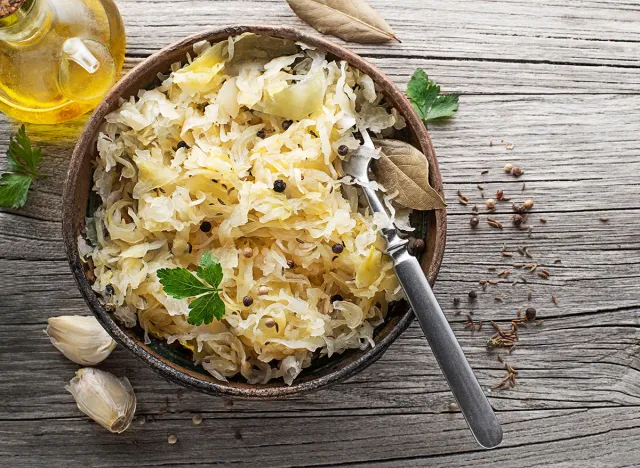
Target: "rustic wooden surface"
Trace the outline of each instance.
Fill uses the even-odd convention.
[[[459,114],[449,122],[430,125],[449,200],[448,245],[436,292],[506,431],[501,448],[482,451],[471,438],[460,414],[449,409],[452,399],[417,325],[412,325],[379,362],[347,382],[315,394],[281,402],[231,402],[186,391],[161,379],[120,348],[100,367],[129,378],[138,396],[138,419],[124,435],[111,435],[82,415],[63,388],[77,368],[52,347],[42,332],[48,316],[88,313],[67,267],[60,232],[60,195],[70,153],[84,120],[57,127],[27,127],[46,153],[43,171],[53,176],[36,184],[24,211],[0,210],[0,466],[137,467],[235,466],[480,467],[512,466],[605,467],[640,466],[640,49],[640,4],[639,0],[509,1],[475,0],[372,0],[404,43],[352,47],[404,86],[415,67],[423,67],[449,92],[461,93]],[[311,30],[291,13],[284,0],[181,0],[118,0],[128,30],[128,69],[162,46],[208,27],[237,23],[281,24]],[[470,209],[455,202],[458,188],[475,202],[482,203],[477,183],[484,184],[487,196],[500,187],[514,200],[535,199],[531,234],[511,228],[509,204],[501,205],[495,217],[506,224],[503,231],[488,227],[485,215],[476,231],[468,227]],[[553,273],[547,281],[530,273],[527,284],[491,286],[471,305],[466,292],[479,288],[478,280],[496,276],[487,266],[503,269],[524,258],[501,256],[503,242],[510,250],[527,245],[537,261]],[[510,354],[486,350],[485,342],[492,333],[488,320],[506,324],[527,301],[528,288],[544,324],[523,330],[519,346]],[[519,371],[516,388],[507,390],[490,390],[506,374],[495,356],[500,354]],[[0,149],[2,155],[17,124],[0,115]],[[464,314],[470,310],[485,326],[474,334],[464,327]],[[507,161],[527,171],[519,181],[504,174],[502,167]],[[191,423],[193,413],[203,413],[204,421],[199,427]],[[166,444],[170,433],[179,437],[176,445]],[[453,297],[463,299],[456,316]]]

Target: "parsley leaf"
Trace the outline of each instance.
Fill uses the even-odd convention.
[[[187,322],[193,325],[210,324],[215,317],[219,321],[225,313],[225,306],[219,295],[219,288],[222,278],[222,267],[207,251],[201,258],[197,272],[197,276],[185,268],[161,269],[156,272],[166,294],[177,299],[195,298],[189,304],[190,313]]]
[[[450,117],[454,115],[458,109],[458,95],[454,94],[439,95],[440,91],[440,86],[433,81],[429,79],[427,73],[422,69],[417,69],[408,84],[407,91],[407,95],[416,111],[425,124],[429,121],[445,117]]]
[[[6,172],[0,174],[0,206],[10,207],[15,209],[23,207],[27,201],[28,191],[31,185],[33,179],[47,177],[37,172],[37,165],[42,161],[42,154],[41,149],[37,147],[33,147],[29,138],[26,134],[24,125],[22,125],[16,136],[12,136],[10,140],[9,148],[7,152],[8,163]]]

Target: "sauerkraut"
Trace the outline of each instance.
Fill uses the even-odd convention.
[[[341,181],[341,145],[354,151],[360,144],[353,132],[364,129],[381,137],[405,126],[402,117],[386,103],[371,78],[342,61],[330,60],[325,54],[303,44],[245,33],[214,45],[202,42],[193,47],[198,56],[186,64],[175,64],[155,89],[142,90],[106,117],[97,142],[98,156],[94,173],[94,189],[103,201],[94,215],[93,245],[83,247],[83,255],[94,264],[95,291],[108,297],[116,317],[129,327],[139,324],[150,335],[181,344],[193,352],[194,361],[221,381],[241,374],[252,385],[280,377],[288,384],[318,356],[330,356],[348,349],[374,347],[373,328],[383,322],[389,303],[402,297],[400,288],[373,217],[360,205],[356,188]],[[188,301],[166,296],[156,275],[157,269],[179,267],[195,270],[203,253],[210,252],[223,266],[222,294],[227,311],[222,320],[199,326],[188,325]],[[285,192],[274,191],[274,182],[279,179],[287,183]],[[245,295],[254,298],[251,306],[242,305]],[[344,247],[338,255],[332,248],[338,243]]]

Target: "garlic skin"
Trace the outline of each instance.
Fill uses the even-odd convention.
[[[122,433],[128,428],[132,421],[136,408],[136,398],[130,383],[126,377],[118,378],[111,373],[92,368],[82,368],[76,372],[76,375],[65,388],[74,398],[79,409],[93,420],[111,432],[116,433]]]
[[[60,316],[48,318],[48,326],[45,332],[49,337],[52,343],[65,357],[78,364],[86,366],[92,366],[98,364],[108,357],[117,344],[93,316]]]

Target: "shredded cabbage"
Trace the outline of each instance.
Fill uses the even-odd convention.
[[[360,145],[352,133],[358,128],[377,133],[404,126],[401,116],[385,102],[371,79],[345,62],[328,59],[323,53],[290,41],[245,34],[214,45],[199,43],[195,49],[199,55],[186,65],[176,64],[155,90],[142,90],[106,118],[97,141],[99,156],[94,174],[94,188],[103,202],[95,214],[95,246],[80,245],[81,253],[94,262],[95,290],[103,295],[108,285],[116,315],[127,327],[139,323],[147,333],[180,344],[193,352],[194,361],[221,381],[241,374],[249,383],[263,383],[280,377],[289,385],[314,357],[373,346],[373,328],[383,322],[389,303],[402,297],[389,257],[382,254],[384,244],[378,236],[374,218],[359,204],[356,189],[340,177],[341,161],[336,149],[343,144],[352,150]],[[178,266],[195,269],[202,254],[209,250],[223,266],[222,298],[227,310],[222,320],[199,326],[188,325],[188,301],[165,296],[155,271]],[[277,178],[286,182],[286,191],[280,194],[272,189]],[[242,298],[250,294],[254,304],[245,308]],[[335,243],[345,246],[340,255],[331,251]],[[199,228],[205,220],[213,226],[207,233]],[[259,287],[267,287],[268,294],[258,295]]]

